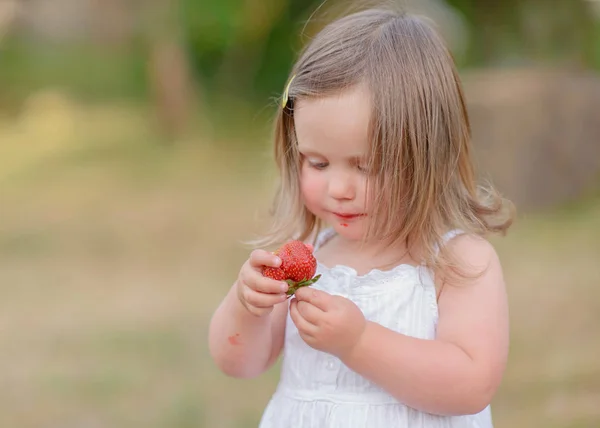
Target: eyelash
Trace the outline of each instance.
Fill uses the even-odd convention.
[[[326,168],[329,164],[326,162],[318,162],[312,163],[314,162],[309,162],[310,167],[315,169],[318,170],[322,170]],[[359,171],[359,172],[364,173],[368,172],[367,168],[360,165],[356,166]]]
[[[321,170],[327,167],[329,163],[325,162],[320,162],[312,163],[314,162],[309,162],[309,165],[313,168],[319,170]]]

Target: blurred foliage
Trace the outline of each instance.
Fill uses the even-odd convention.
[[[300,46],[299,34],[306,20],[319,2],[314,0],[228,0],[220,2],[198,2],[194,0],[181,0],[181,13],[186,40],[193,63],[207,95],[211,96],[226,91],[250,98],[257,95],[263,100],[265,95],[269,96],[276,95],[286,80],[289,69]]]
[[[97,47],[93,49],[86,45],[67,45],[53,46],[16,38],[4,40],[2,47],[2,65],[0,69],[0,108],[11,110],[30,94],[49,87],[61,88],[89,101],[124,98],[140,99],[145,97],[147,92],[145,63],[146,65],[146,51],[140,46],[134,46],[122,51]]]
[[[311,0],[236,0],[199,2],[192,0],[182,0],[181,14],[185,29],[185,39],[189,47],[195,69],[204,86],[206,96],[232,91],[242,96],[263,100],[280,92],[292,62],[304,39],[312,34],[310,26],[304,35],[302,31],[307,21],[322,2]],[[486,2],[471,0],[446,0],[447,4],[457,10],[465,18],[469,40],[468,52],[458,60],[461,67],[495,66],[536,63],[584,68],[600,68],[600,27],[591,10],[591,2],[584,0],[554,0],[551,5],[545,0],[508,0],[501,2]],[[323,9],[331,8],[342,1],[329,1],[324,4]],[[312,30],[317,30],[321,24],[319,20]]]
[[[587,0],[556,0],[551,2],[544,0],[506,0],[502,2],[484,2],[472,0],[445,0],[452,6],[461,12],[467,20],[470,34],[470,48],[466,65],[494,65],[508,61],[529,61],[552,62],[563,59],[584,67],[600,68],[600,38],[599,27],[592,9],[592,2]]]
[[[77,40],[72,43],[58,43],[37,39],[32,40],[18,32],[2,40],[2,66],[0,70],[0,106],[11,106],[30,93],[46,86],[61,87],[86,99],[128,98],[150,101],[153,89],[148,67],[148,59],[157,40],[161,38],[175,39],[187,54],[201,104],[215,106],[241,102],[263,107],[280,94],[294,59],[304,43],[333,15],[328,12],[351,4],[341,0],[208,0],[155,0],[151,3],[133,2],[123,12],[135,15],[136,27],[128,39],[118,47]],[[590,0],[509,0],[501,2],[486,2],[471,0],[430,0],[456,11],[463,20],[468,37],[466,50],[456,58],[460,68],[491,67],[538,64],[579,69],[600,69],[600,22]]]

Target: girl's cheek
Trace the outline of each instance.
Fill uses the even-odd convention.
[[[306,204],[309,208],[319,204],[318,203],[323,193],[323,189],[325,184],[324,180],[312,171],[307,171],[305,168],[302,172],[300,183],[301,191]]]
[[[357,193],[360,194],[363,201],[363,204],[365,208],[365,210],[369,210],[371,206],[372,207],[374,202],[374,198],[372,193],[367,187],[367,185],[365,181],[360,189],[359,187],[359,189]]]

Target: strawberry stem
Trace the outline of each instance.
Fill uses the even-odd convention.
[[[309,286],[317,282],[321,276],[320,274],[310,279],[305,279],[299,282],[296,282],[292,280],[287,280],[285,281],[289,284],[289,288],[287,291],[288,298],[295,294],[295,293],[299,288]]]

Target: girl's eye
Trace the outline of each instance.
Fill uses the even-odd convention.
[[[310,166],[318,170],[321,170],[327,167],[329,163],[325,162],[309,162]]]
[[[357,169],[361,172],[363,173],[367,173],[368,171],[368,166],[364,165],[357,165]]]

